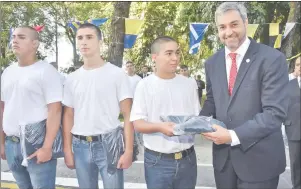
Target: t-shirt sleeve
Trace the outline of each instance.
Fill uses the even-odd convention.
[[[195,79],[193,77],[192,79],[194,84],[194,87],[197,91],[198,89],[198,85]]]
[[[72,84],[70,76],[68,76],[65,80],[63,85],[64,85],[63,95],[63,99],[62,103],[66,106],[73,108],[74,106],[73,97],[72,88]]]
[[[63,91],[63,85],[59,74],[55,68],[51,66],[48,66],[44,71],[42,77],[42,87],[45,99],[47,104],[53,103],[56,102],[60,102],[62,101]]]
[[[193,90],[193,99],[195,103],[193,104],[195,104],[194,108],[194,112],[196,116],[199,115],[201,108],[200,102],[198,94],[199,93],[195,90]]]
[[[136,88],[131,111],[130,117],[130,121],[135,121],[141,119],[147,119],[147,110],[146,105],[147,107],[146,100],[146,93],[144,89],[145,85],[144,87],[145,84],[142,79],[142,81],[139,82]]]
[[[133,98],[133,92],[132,92],[130,83],[128,75],[124,72],[123,71],[119,73],[120,75],[119,79],[117,81],[117,94],[119,102],[120,102],[128,98]]]
[[[1,101],[5,101],[4,94],[4,84],[3,86],[4,78],[4,74],[1,70],[1,84],[0,82],[1,88],[1,95],[0,93],[1,97]]]

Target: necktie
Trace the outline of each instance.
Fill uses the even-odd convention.
[[[228,86],[229,92],[229,94],[231,97],[234,86],[237,74],[237,70],[236,57],[237,53],[229,53],[229,55],[232,61],[230,72],[229,81],[229,88]]]

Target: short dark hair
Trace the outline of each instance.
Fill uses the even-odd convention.
[[[133,64],[133,62],[131,61],[127,61],[126,64]]]
[[[169,42],[174,42],[178,43],[177,42],[174,38],[167,36],[161,36],[157,38],[152,42],[151,47],[151,54],[154,54],[159,52],[159,48],[161,44]]]
[[[147,68],[148,72],[149,71],[149,67],[146,65],[145,65],[141,68]]]
[[[94,29],[96,32],[97,36],[99,40],[102,40],[102,33],[100,29],[96,26],[90,23],[84,23],[82,24],[81,24],[77,30],[78,31],[80,29],[87,28]]]
[[[17,28],[25,28],[30,30],[32,34],[32,39],[34,40],[38,40],[39,41],[40,40],[39,35],[40,34],[36,31],[37,30],[30,26],[21,26]]]
[[[188,66],[186,65],[180,65],[180,69],[187,69],[188,71]]]

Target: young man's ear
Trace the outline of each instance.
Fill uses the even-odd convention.
[[[157,54],[152,54],[151,56],[152,62],[156,62],[155,61],[157,57]]]
[[[37,49],[38,49],[38,48],[40,44],[41,43],[37,40],[35,40],[33,41],[34,45],[34,48]]]

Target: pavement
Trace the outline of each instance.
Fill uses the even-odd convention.
[[[196,143],[195,147],[197,158],[198,168],[197,166],[198,175],[197,180],[197,184],[196,188],[201,189],[208,189],[215,188],[214,176],[213,172],[212,161],[212,149],[211,151],[212,142],[208,141],[200,135],[196,137]],[[145,180],[144,175],[143,156],[143,152],[141,152],[138,157],[138,161],[133,164],[127,171],[126,169],[124,173],[125,188],[141,189],[146,188]],[[58,185],[57,189],[74,188],[78,188],[75,170],[71,170],[66,167],[63,159],[58,159],[57,173],[56,184]],[[2,160],[1,163],[1,188],[17,188],[16,184],[14,184],[14,179],[11,173],[8,168],[7,162]],[[284,173],[280,175],[278,189],[288,189],[292,188],[291,184],[290,175],[290,167],[288,165],[287,167]],[[289,157],[288,150],[286,147],[287,165],[289,164]],[[100,188],[102,188],[102,183],[101,178],[99,178]]]

